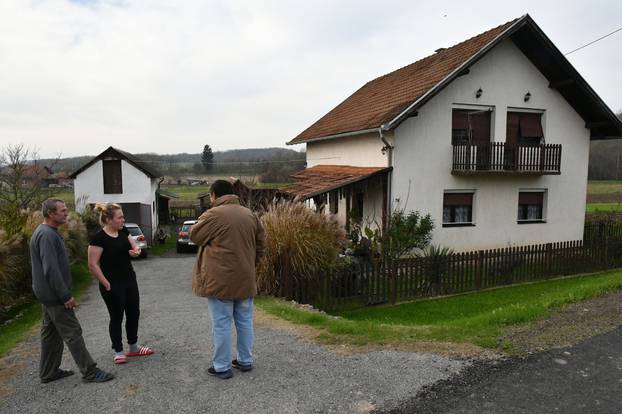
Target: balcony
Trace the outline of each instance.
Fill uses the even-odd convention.
[[[493,174],[500,174],[553,175],[561,173],[561,154],[562,148],[561,144],[513,145],[507,145],[501,142],[492,142],[484,144],[453,144],[453,155],[452,174],[456,175]]]

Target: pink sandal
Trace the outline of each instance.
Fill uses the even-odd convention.
[[[115,364],[124,364],[128,362],[127,357],[124,355],[115,355],[113,358],[114,365]]]
[[[144,346],[140,346],[138,352],[130,352],[126,353],[126,356],[130,357],[139,356],[148,356],[153,354],[155,352],[152,348]]]

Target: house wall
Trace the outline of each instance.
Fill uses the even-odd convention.
[[[376,177],[360,184],[364,194],[363,205],[363,218],[361,226],[363,228],[368,227],[372,229],[381,228],[382,224],[383,200],[383,194],[382,177]],[[344,195],[338,200],[338,211],[335,217],[340,224],[345,227],[346,223],[346,196]],[[330,193],[329,195],[325,210],[325,214],[330,215]]]
[[[152,211],[151,216],[151,233],[154,234],[157,227],[157,214],[152,213],[155,200],[155,193],[157,189],[157,180],[151,178],[128,162],[124,160],[121,161],[123,194],[104,194],[103,185],[103,165],[100,159],[92,165],[77,176],[74,181],[74,191],[76,207],[78,211],[82,210],[87,204],[94,203],[110,202],[115,203],[138,203],[149,206]]]
[[[354,136],[307,143],[306,148],[306,152],[307,168],[317,165],[343,165],[369,167],[384,167],[388,166],[388,160],[387,155],[382,153],[383,144],[379,137],[378,133],[372,133]]]
[[[408,209],[431,214],[436,225],[432,243],[448,246],[458,250],[470,250],[548,242],[582,239],[585,210],[589,148],[589,131],[585,127],[585,122],[572,108],[557,91],[548,87],[549,82],[530,62],[511,41],[507,40],[498,45],[471,68],[469,74],[458,78],[418,111],[418,116],[410,118],[395,130],[394,168],[392,182],[392,199]],[[451,171],[452,164],[451,121],[452,107],[461,104],[488,105],[494,108],[492,115],[492,141],[504,142],[508,107],[544,110],[543,125],[546,144],[562,144],[561,175],[531,176],[452,176]],[[459,189],[475,190],[473,210],[474,227],[442,227],[443,191]],[[517,224],[518,189],[547,189],[545,212],[546,223]],[[479,87],[484,91],[478,100],[474,93]],[[523,97],[529,90],[532,99],[525,103]]]

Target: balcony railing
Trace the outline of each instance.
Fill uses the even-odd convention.
[[[493,142],[484,144],[453,144],[453,155],[452,174],[459,174],[514,173],[541,174],[561,174],[561,154],[562,148],[561,144],[515,145],[509,145],[499,142]]]

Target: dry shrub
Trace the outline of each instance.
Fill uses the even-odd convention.
[[[302,203],[282,202],[271,205],[261,219],[266,233],[266,252],[259,265],[257,275],[258,287],[261,292],[271,294],[278,294],[280,283],[283,276],[290,277],[297,280],[312,277],[321,271],[329,269],[335,265],[340,250],[345,240],[345,234],[338,222],[333,218],[313,211]]]
[[[31,283],[31,278],[29,258],[29,251],[26,239],[23,235],[19,234],[8,237],[5,231],[0,231],[0,306],[2,307],[10,305],[17,302],[20,297],[29,292]]]
[[[27,214],[27,218],[19,233],[9,237],[6,232],[0,229],[0,306],[8,306],[20,302],[23,296],[32,297],[31,282],[31,272],[29,242],[33,232],[44,219],[40,210]],[[86,229],[79,214],[71,212],[67,224],[59,227],[59,233],[63,236],[69,257],[72,263],[86,260],[88,241]]]

